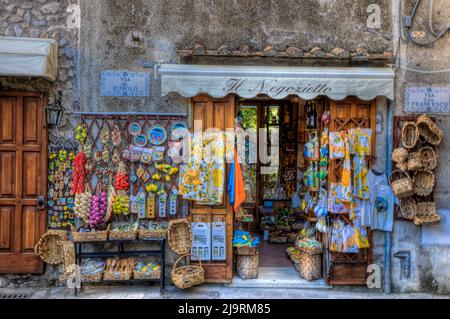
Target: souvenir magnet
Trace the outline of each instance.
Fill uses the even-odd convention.
[[[170,194],[169,205],[169,216],[176,216],[177,214],[177,208],[178,192],[176,188],[175,187],[171,190]]]
[[[141,125],[137,122],[133,122],[129,124],[128,129],[129,134],[133,136],[136,136],[141,133],[142,129]]]

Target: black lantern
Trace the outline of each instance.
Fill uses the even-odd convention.
[[[47,124],[49,125],[56,126],[60,125],[64,110],[63,109],[61,103],[62,94],[63,93],[59,92],[59,96],[56,98],[55,96],[55,100],[53,104],[46,107],[46,112]]]

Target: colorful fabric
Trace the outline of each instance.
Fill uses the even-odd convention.
[[[233,242],[233,247],[243,247],[241,246],[255,247],[259,245],[260,241],[258,236],[254,236],[249,232],[240,230],[236,230],[234,231]]]
[[[233,207],[236,213],[241,204],[245,201],[246,197],[244,186],[244,180],[236,149],[234,151],[234,160],[230,166],[230,171],[227,189],[227,191],[230,197],[230,203]]]
[[[342,171],[341,179],[340,200],[343,202],[352,202],[352,195],[351,172],[351,157],[350,152],[348,147],[349,143],[349,140],[347,132],[343,131],[339,133],[341,133],[342,140],[344,141],[344,161]]]
[[[371,151],[372,131],[370,128],[354,128],[349,130],[349,147],[351,154],[355,155],[356,154],[363,155],[361,156],[371,155]]]
[[[329,136],[330,140],[329,142],[330,144],[330,158],[333,159],[343,159],[345,156],[345,143],[343,137],[342,132],[330,132]]]
[[[353,160],[353,166],[354,170],[353,179],[354,186],[353,187],[353,196],[362,199],[368,200],[370,197],[370,192],[367,177],[368,173],[368,169],[366,164],[365,155],[355,154]]]
[[[332,213],[347,213],[348,211],[347,207],[340,199],[340,195],[339,197],[341,186],[339,183],[331,182],[330,185],[328,200],[328,211]]]
[[[342,220],[338,219],[333,222],[332,228],[332,232],[330,244],[330,251],[335,252],[343,252],[344,248],[343,235],[344,223]]]

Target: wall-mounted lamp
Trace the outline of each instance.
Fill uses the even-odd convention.
[[[46,114],[47,124],[52,126],[56,126],[60,125],[61,121],[64,111],[61,104],[62,93],[60,91],[58,97],[55,97],[55,100],[53,104],[46,107]]]

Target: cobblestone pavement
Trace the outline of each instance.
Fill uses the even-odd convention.
[[[31,299],[72,299],[76,298],[87,299],[268,299],[272,298],[285,299],[390,299],[439,299],[443,298],[450,299],[450,296],[417,293],[413,294],[394,294],[386,295],[380,292],[373,292],[363,288],[356,288],[312,289],[260,289],[230,288],[219,285],[209,285],[191,289],[186,291],[179,290],[172,286],[167,287],[166,292],[161,296],[158,287],[138,286],[85,286],[82,291],[76,297],[73,290],[66,288],[55,288],[41,289],[37,288],[31,289],[26,288],[14,289],[0,289],[0,294],[16,295],[20,294],[29,295]]]

